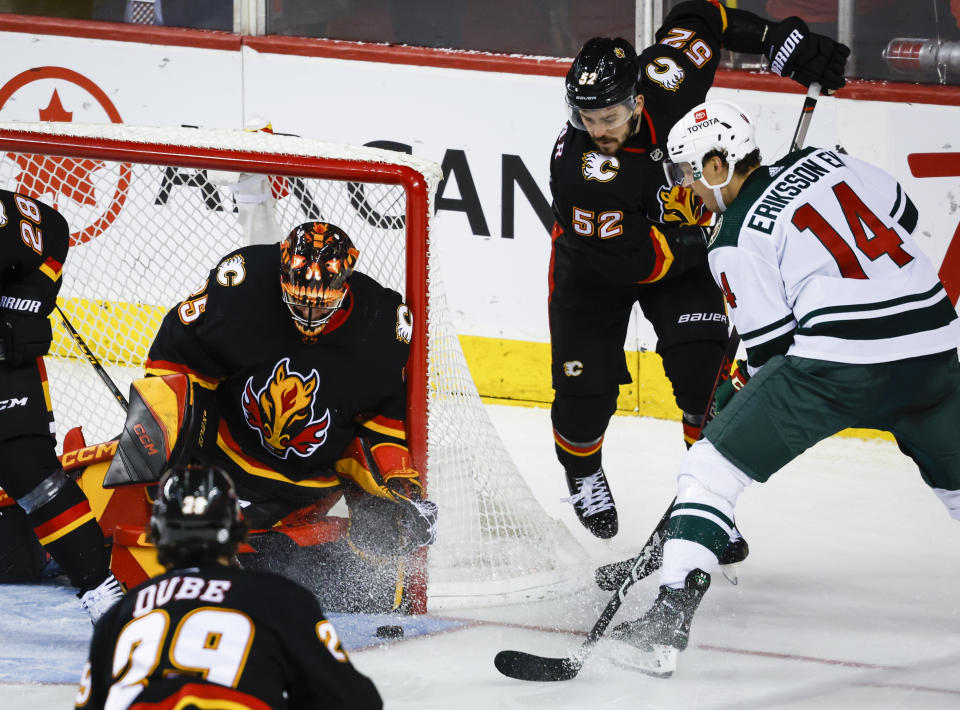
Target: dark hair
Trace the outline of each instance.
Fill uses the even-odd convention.
[[[739,175],[744,175],[761,165],[761,154],[759,148],[756,148],[734,164],[734,174]],[[727,153],[725,149],[715,148],[707,152],[702,159],[701,164],[706,163],[711,157],[719,157],[725,166],[727,163]]]

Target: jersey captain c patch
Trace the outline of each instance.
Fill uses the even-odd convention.
[[[248,425],[258,433],[263,447],[278,458],[287,459],[291,452],[300,457],[308,457],[325,443],[331,420],[329,409],[325,409],[321,417],[314,417],[314,406],[320,377],[315,369],[306,376],[291,369],[289,358],[284,358],[276,364],[269,379],[258,391],[254,391],[253,377],[248,378],[242,396],[242,405],[244,417]]]
[[[591,151],[583,154],[582,165],[582,173],[585,179],[590,180],[596,180],[602,182],[607,182],[615,178],[620,167],[620,163],[619,159],[613,156],[609,156],[596,151]]]

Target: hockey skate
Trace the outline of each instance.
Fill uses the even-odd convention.
[[[585,528],[598,538],[610,538],[617,534],[618,528],[618,518],[614,501],[602,468],[595,473],[581,476],[566,472],[567,483],[571,496],[561,500],[573,504],[578,518]]]
[[[611,631],[610,637],[619,642],[613,652],[613,661],[619,665],[636,669],[651,676],[666,678],[672,676],[676,668],[679,652],[687,648],[692,618],[703,596],[710,584],[710,576],[699,569],[693,569],[686,577],[684,587],[677,589],[663,586],[650,609],[638,620],[621,623]]]
[[[124,590],[113,574],[109,574],[107,578],[97,587],[84,591],[78,594],[82,606],[87,610],[94,625],[112,606],[124,596]]]

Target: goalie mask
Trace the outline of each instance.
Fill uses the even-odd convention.
[[[245,534],[245,525],[241,519],[239,500],[229,476],[217,466],[192,465],[173,468],[165,474],[159,483],[150,523],[151,540],[156,545],[159,561],[167,567],[184,567],[216,563],[220,557],[232,558]]]
[[[757,148],[754,124],[742,109],[732,103],[724,101],[711,101],[696,106],[681,118],[669,132],[667,144],[668,157],[663,164],[669,186],[676,185],[689,186],[698,180],[711,189],[722,212],[726,208],[720,191],[732,181],[735,164]],[[713,151],[720,151],[728,167],[727,177],[721,184],[715,185],[707,182],[702,173],[704,156]]]
[[[588,131],[584,121],[584,113],[590,118],[602,121],[604,128],[611,129],[622,125],[632,118],[636,107],[638,60],[634,48],[626,39],[596,37],[587,41],[574,60],[567,74],[565,83],[568,118],[573,126],[580,130]]]
[[[282,297],[290,312],[296,326],[308,343],[316,338],[343,303],[347,293],[347,282],[353,271],[359,253],[345,232],[335,225],[323,222],[309,222],[296,227],[281,244],[281,277]]]

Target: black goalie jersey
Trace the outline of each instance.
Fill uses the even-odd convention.
[[[198,710],[204,708],[234,708],[238,710],[314,710],[327,709],[376,710],[383,706],[374,684],[352,666],[336,632],[313,596],[305,588],[276,575],[217,565],[198,569],[173,570],[135,588],[105,614],[96,626],[75,706],[84,710]]]
[[[217,444],[229,460],[231,473],[241,471],[249,476],[237,482],[284,494],[338,485],[333,465],[360,430],[377,440],[404,445],[405,391],[404,373],[412,330],[412,318],[400,295],[356,270],[348,282],[346,299],[314,343],[304,344],[281,297],[279,245],[248,246],[224,257],[200,289],[167,313],[148,355],[147,374],[184,373],[217,391],[217,408],[220,419]]]
[[[706,224],[710,217],[689,189],[667,185],[662,166],[667,135],[673,124],[694,106],[704,101],[716,73],[726,21],[726,11],[711,2],[686,2],[674,8],[656,34],[656,43],[639,54],[639,74],[645,101],[639,130],[612,157],[600,151],[586,131],[577,130],[568,122],[555,143],[550,166],[553,207],[557,224],[553,232],[557,245],[577,252],[582,269],[594,272],[596,277],[613,284],[653,283],[664,277],[670,266],[669,247],[650,234],[650,223]]]

